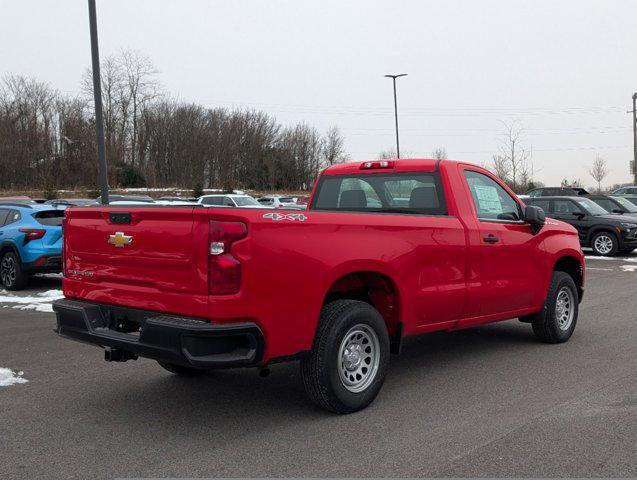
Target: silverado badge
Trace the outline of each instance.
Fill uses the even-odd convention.
[[[123,248],[123,247],[132,243],[133,237],[125,235],[123,232],[117,232],[113,235],[109,236],[108,242],[118,248]]]

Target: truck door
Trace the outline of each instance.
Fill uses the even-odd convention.
[[[541,238],[532,233],[530,225],[524,222],[522,205],[493,177],[484,173],[466,168],[462,168],[465,185],[469,191],[472,204],[476,229],[470,237],[470,258],[469,297],[465,325],[483,322],[487,316],[501,316],[507,312],[512,312],[536,305],[538,298],[538,286],[543,284],[542,272],[546,267],[542,265],[542,258],[540,254]]]

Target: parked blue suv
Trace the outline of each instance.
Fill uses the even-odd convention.
[[[62,263],[62,224],[64,216],[64,211],[51,205],[38,204],[0,203],[0,285],[9,290],[17,290],[26,287],[30,275],[37,273],[52,272],[60,272]]]

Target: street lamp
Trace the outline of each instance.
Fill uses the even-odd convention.
[[[99,181],[101,196],[101,204],[109,204],[108,182],[107,169],[105,155],[104,134],[102,104],[101,80],[98,41],[96,11],[95,0],[88,0],[89,22],[91,45],[92,68],[94,95],[97,145]]]
[[[637,184],[637,92],[632,95],[633,109],[632,108],[633,121],[633,137],[634,149],[633,168],[634,184]]]
[[[397,106],[396,83],[396,79],[402,77],[407,76],[407,74],[401,74],[393,75],[389,74],[384,76],[387,78],[392,78],[393,82],[394,103],[395,111],[395,118],[396,140],[396,148],[397,158],[400,158],[399,139],[398,123]]]

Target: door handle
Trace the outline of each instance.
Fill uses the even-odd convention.
[[[483,240],[485,243],[489,243],[493,244],[499,242],[499,238],[493,235],[489,235],[484,237]]]

